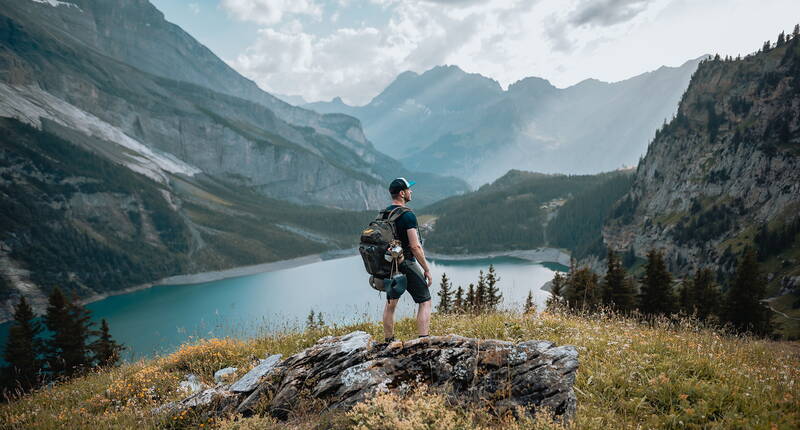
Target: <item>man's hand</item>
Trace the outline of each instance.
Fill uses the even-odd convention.
[[[428,270],[424,272],[424,276],[427,282],[428,287],[430,287],[432,284],[432,276],[430,271]]]

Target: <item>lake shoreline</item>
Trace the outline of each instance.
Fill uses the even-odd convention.
[[[290,259],[220,270],[172,276],[152,282],[137,285],[118,290],[96,294],[78,301],[84,305],[103,300],[110,297],[141,291],[155,286],[186,285],[199,284],[233,278],[288,269],[328,260],[358,255],[356,247],[351,249],[335,250],[317,254],[313,254]],[[427,257],[434,260],[448,260],[453,261],[483,259],[502,257],[511,257],[529,261],[533,263],[556,263],[568,266],[570,262],[570,255],[563,251],[555,248],[538,248],[529,250],[515,250],[468,254],[442,254],[430,252],[426,252]],[[10,319],[0,320],[0,324],[12,321]]]
[[[448,260],[453,261],[463,260],[486,259],[500,257],[511,257],[529,261],[533,263],[557,263],[569,267],[571,256],[562,250],[554,248],[536,248],[538,249],[500,251],[485,253],[463,254],[442,254],[431,252],[426,252],[426,256],[432,259]]]
[[[84,305],[102,300],[114,296],[122,295],[159,286],[190,285],[199,284],[240,277],[289,269],[328,260],[348,257],[356,254],[355,248],[351,249],[329,251],[322,253],[308,255],[289,259],[219,270],[172,276],[148,283],[141,284],[118,290],[96,294],[80,300],[80,303]],[[7,320],[0,323],[11,321]]]
[[[240,277],[289,269],[328,260],[343,258],[358,255],[356,247],[351,249],[335,250],[322,253],[303,256],[290,259],[220,270],[173,276],[119,290],[94,295],[79,301],[84,305],[102,300],[112,296],[117,296],[147,289],[156,286],[187,285],[199,284]],[[468,254],[442,254],[430,252],[426,252],[426,258],[453,261],[483,259],[502,257],[510,257],[522,259],[535,263],[557,263],[568,267],[570,260],[570,255],[561,250],[553,248],[539,248],[530,250],[515,250]]]

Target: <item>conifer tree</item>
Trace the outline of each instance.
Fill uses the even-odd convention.
[[[498,306],[502,301],[502,294],[497,284],[500,280],[492,264],[490,264],[485,280],[486,282],[486,293],[487,297],[485,302],[488,309],[492,311],[497,310]]]
[[[55,287],[50,294],[48,298],[48,305],[44,319],[45,324],[48,330],[52,333],[51,338],[47,340],[45,350],[45,358],[48,370],[53,376],[63,376],[66,372],[66,364],[62,354],[70,347],[67,330],[71,323],[70,315],[68,309],[68,303],[60,288]]]
[[[312,308],[307,316],[306,323],[306,328],[309,329],[315,329],[315,313],[313,309]]]
[[[439,300],[437,307],[437,312],[445,314],[452,311],[451,295],[452,293],[451,289],[452,285],[444,272],[440,282],[440,288],[438,292]]]
[[[696,306],[694,302],[694,286],[692,280],[684,279],[680,286],[678,288],[678,306],[680,311],[688,315],[693,315],[696,311]]]
[[[550,293],[551,293],[546,302],[546,307],[548,310],[552,310],[560,303],[562,294],[563,287],[566,280],[564,276],[557,272],[556,272],[553,279]]]
[[[475,311],[480,314],[486,310],[487,300],[487,291],[486,280],[484,274],[480,269],[478,282],[475,289],[475,296],[474,294],[475,301]]]
[[[706,268],[696,270],[692,284],[693,288],[693,302],[695,307],[695,311],[699,319],[706,320],[712,315],[718,315],[722,297],[719,286],[714,281],[714,275],[713,270]]]
[[[727,294],[725,305],[725,320],[733,325],[739,331],[749,331],[756,334],[765,335],[770,331],[769,311],[760,302],[765,296],[765,284],[761,278],[759,270],[755,251],[752,247],[748,247],[739,261],[736,270],[734,281]]]
[[[784,32],[782,31],[778,36],[776,44],[776,47],[780,47],[784,45],[786,40],[786,38]]]
[[[35,320],[35,313],[22,295],[14,310],[13,320],[6,343],[3,357],[7,364],[3,369],[3,386],[10,391],[20,390],[24,392],[36,387],[40,381],[40,374],[43,364],[40,356],[43,352],[43,344],[39,336],[42,331],[41,324]]]
[[[800,24],[796,24],[794,28],[792,34],[794,39],[800,35]]]
[[[90,313],[86,308],[76,302],[68,300],[57,286],[49,297],[47,312],[44,318],[48,330],[53,334],[46,344],[46,359],[49,370],[54,376],[72,376],[91,366],[90,349],[88,343],[89,337],[96,335],[92,328]]]
[[[568,277],[565,299],[571,309],[594,310],[601,302],[601,294],[598,282],[598,276],[587,267],[583,267],[570,274]]]
[[[475,288],[474,284],[470,283],[467,289],[467,292],[465,297],[465,301],[464,312],[471,313],[476,312],[476,295]]]
[[[529,314],[535,312],[535,304],[533,300],[532,291],[529,290],[529,294],[527,296],[524,306],[524,312],[525,314]]]
[[[455,292],[455,296],[453,302],[453,311],[457,313],[465,313],[464,291],[463,287],[459,285]]]
[[[126,348],[122,345],[118,343],[111,337],[106,319],[101,319],[101,327],[98,339],[92,343],[93,359],[100,367],[109,367],[117,365],[120,359],[120,353]],[[317,323],[321,326],[325,326],[323,321],[321,311],[318,315],[318,319]]]
[[[662,253],[652,249],[647,255],[647,260],[645,272],[645,276],[642,283],[639,308],[643,314],[668,314],[675,311],[675,299],[672,290],[672,278],[665,265]]]
[[[607,260],[607,272],[602,287],[602,291],[603,303],[611,306],[621,311],[626,312],[633,310],[635,306],[635,292],[626,278],[626,272],[620,259],[613,250],[609,250]]]

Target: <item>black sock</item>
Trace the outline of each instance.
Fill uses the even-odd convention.
[[[386,342],[391,342],[395,340],[395,337],[393,336],[391,337],[385,337],[384,340]]]

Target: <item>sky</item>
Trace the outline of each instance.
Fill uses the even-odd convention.
[[[469,73],[478,73],[498,81],[503,87],[529,76],[543,77],[561,89],[589,78],[614,82],[665,66],[676,66],[705,54],[742,55],[757,51],[767,39],[774,41],[781,30],[790,32],[800,20],[800,0],[372,0],[150,0],[158,9],[243,75],[255,81],[263,90],[280,95],[300,95],[307,101],[329,100],[338,96],[351,105],[365,105],[405,70],[421,73],[438,65],[456,65]]]

